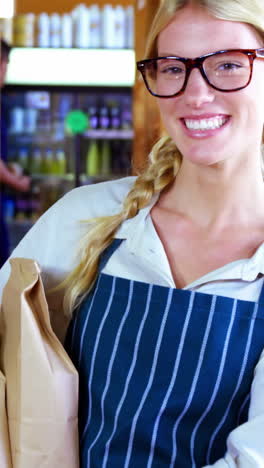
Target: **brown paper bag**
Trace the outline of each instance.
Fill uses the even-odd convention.
[[[2,372],[0,372],[0,468],[12,468],[11,460],[10,445],[8,430],[7,420],[6,403],[6,380]]]
[[[48,307],[38,265],[33,260],[18,258],[10,259],[11,267],[11,275],[3,293],[2,311],[5,330],[3,337],[2,350],[2,366],[6,379],[7,401],[7,410],[13,468],[79,468],[77,412],[78,408],[78,377],[77,372],[67,354],[51,328]]]

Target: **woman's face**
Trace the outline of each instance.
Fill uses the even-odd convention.
[[[240,91],[227,93],[215,90],[208,85],[197,68],[192,71],[185,92],[180,96],[157,100],[165,127],[185,159],[196,164],[209,165],[236,158],[248,157],[254,153],[259,155],[264,118],[264,60],[256,59],[254,63],[252,81],[247,87]],[[252,27],[242,23],[219,20],[211,16],[203,10],[187,7],[177,13],[174,20],[160,33],[158,40],[158,56],[164,56],[169,55],[192,58],[221,50],[235,48],[246,49],[262,47],[261,39]],[[208,125],[213,125],[212,129],[208,130]],[[216,122],[221,128],[216,128]]]

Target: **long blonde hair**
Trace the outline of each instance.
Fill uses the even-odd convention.
[[[74,308],[78,307],[95,283],[100,255],[109,246],[121,224],[126,220],[134,217],[138,212],[149,203],[154,194],[161,192],[173,181],[181,165],[182,156],[170,137],[166,136],[160,139],[153,148],[150,154],[148,166],[142,174],[138,176],[132,188],[124,200],[122,211],[115,215],[96,219],[83,240],[80,249],[80,263],[64,281],[62,285],[65,289],[64,304],[66,312],[70,314]],[[146,58],[156,57],[157,53],[157,39],[159,34],[173,18],[176,12],[191,3],[206,9],[215,17],[220,19],[247,23],[251,25],[264,37],[264,0],[162,0],[153,21],[146,45]]]

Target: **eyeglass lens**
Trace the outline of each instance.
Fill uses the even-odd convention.
[[[221,90],[226,90],[231,91],[246,85],[250,77],[250,62],[248,56],[240,52],[227,52],[219,54],[213,55],[206,57],[203,63],[203,70],[210,84]],[[186,64],[176,59],[164,58],[151,61],[146,64],[145,73],[146,79],[149,87],[152,92],[161,96],[171,96],[181,91],[185,83],[186,73],[187,68]]]

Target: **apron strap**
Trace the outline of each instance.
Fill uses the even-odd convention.
[[[101,272],[107,263],[110,258],[113,254],[118,248],[120,246],[124,239],[117,239],[115,238],[111,243],[104,251],[101,255],[99,262],[99,266],[98,269],[100,273],[102,273]]]

